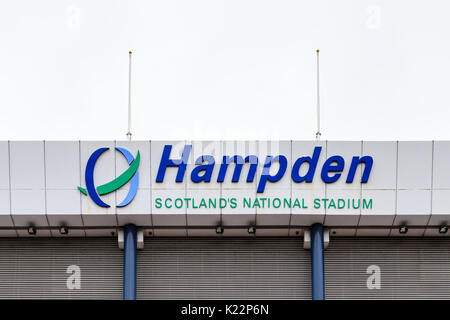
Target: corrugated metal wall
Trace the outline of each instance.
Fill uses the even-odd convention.
[[[0,298],[19,299],[51,299],[55,298],[62,299],[122,299],[123,259],[123,252],[118,247],[116,238],[24,238],[20,239],[6,238],[0,238]],[[66,272],[69,265],[77,265],[80,269],[81,289],[68,290],[66,282],[71,274]]]
[[[332,238],[329,246],[325,253],[325,271],[326,299],[450,299],[450,238]],[[366,269],[372,265],[378,266],[380,270],[380,289],[368,289],[367,280],[372,273],[368,274]]]
[[[303,249],[302,240],[297,238],[148,238],[145,242],[145,249],[138,252],[137,281],[137,299],[307,299],[311,299],[310,278],[310,259],[309,252]]]
[[[138,299],[310,299],[310,252],[303,249],[302,240],[297,238],[146,238],[144,250],[138,251]],[[450,299],[450,239],[442,238],[332,238],[329,246],[325,253],[326,299]],[[20,239],[0,238],[0,298],[122,299],[122,285],[123,251],[117,248],[117,238],[24,238]],[[78,265],[81,270],[81,289],[68,290],[66,282],[70,274],[66,272],[69,265]],[[367,283],[369,266],[380,267],[380,289],[369,289]]]

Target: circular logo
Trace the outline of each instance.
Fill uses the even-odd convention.
[[[93,152],[87,163],[85,173],[85,179],[86,189],[79,186],[78,188],[84,195],[88,195],[96,204],[102,207],[111,207],[101,200],[100,196],[114,191],[120,188],[131,180],[129,191],[125,198],[117,207],[123,207],[129,204],[134,198],[137,192],[139,181],[139,176],[138,169],[140,161],[140,153],[138,149],[136,158],[125,148],[116,147],[115,149],[123,155],[129,164],[129,168],[115,179],[107,183],[97,187],[95,187],[93,175],[95,166],[98,159],[105,151],[109,150],[109,148],[100,148]]]

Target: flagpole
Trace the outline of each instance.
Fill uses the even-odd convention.
[[[320,50],[318,48],[316,51],[316,57],[317,65],[316,74],[317,84],[316,82],[317,88],[317,126],[316,139],[319,140],[320,140],[321,136],[320,127],[320,87],[319,68],[319,54]]]
[[[131,78],[132,58],[132,51],[129,51],[129,77],[128,96],[128,131],[126,135],[129,142],[130,141],[131,141],[132,134],[131,131]]]

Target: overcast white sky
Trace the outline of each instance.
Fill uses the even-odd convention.
[[[132,123],[133,139],[314,139],[316,130],[315,107],[315,48],[321,49],[322,139],[383,140],[450,139],[450,2],[445,0],[345,1],[252,0],[64,1],[58,0],[48,1],[20,0],[0,2],[0,139],[92,140],[105,139],[124,140],[127,128],[128,51],[133,49],[133,110]]]

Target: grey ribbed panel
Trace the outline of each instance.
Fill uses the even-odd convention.
[[[137,276],[137,299],[307,299],[311,299],[310,278],[310,262],[309,251],[304,250],[302,240],[295,238],[146,238],[144,250],[138,251]]]
[[[326,299],[450,299],[450,238],[372,238],[332,238],[329,246],[325,253],[325,271]],[[366,282],[370,274],[365,273],[369,265],[378,265],[381,269],[381,289],[368,289]]]
[[[17,299],[118,299],[122,299],[123,253],[118,247],[116,238],[25,238],[20,239],[0,238],[0,298]],[[78,265],[81,270],[81,290],[67,290],[66,280],[71,275],[66,272],[68,265]]]

